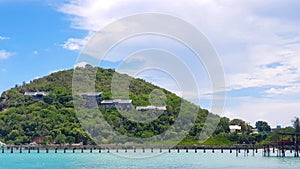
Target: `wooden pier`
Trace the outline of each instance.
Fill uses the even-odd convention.
[[[276,154],[277,157],[286,157],[286,155],[289,151],[289,153],[294,155],[294,157],[299,157],[299,153],[300,133],[298,132],[294,132],[296,133],[279,133],[280,135],[285,136],[290,136],[294,139],[290,140],[282,140],[284,139],[279,140],[275,143],[266,145],[263,145],[263,156],[268,157],[273,156],[270,154]]]
[[[73,153],[82,153],[87,152],[91,153],[95,152],[99,153],[104,152],[108,153],[113,152],[117,153],[122,152],[126,153],[130,151],[134,153],[140,152],[144,153],[148,152],[152,153],[156,152],[163,153],[174,153],[174,152],[178,153],[182,152],[189,153],[196,153],[201,152],[205,153],[209,152],[214,153],[218,151],[223,154],[226,150],[230,153],[235,153],[236,157],[237,156],[241,155],[248,156],[251,151],[253,156],[258,153],[258,149],[262,148],[252,145],[245,145],[225,146],[221,147],[211,146],[145,146],[141,147],[127,146],[90,146],[92,145],[86,146],[22,146],[11,145],[4,147],[2,147],[1,152],[4,153],[30,153],[34,152],[39,153],[42,151],[46,153],[52,152],[57,153],[60,151],[64,153],[70,152]]]
[[[210,152],[213,153],[217,152],[221,153],[228,152],[235,155],[236,157],[241,156],[254,156],[261,155],[265,157],[285,157],[289,151],[289,156],[292,152],[295,157],[299,157],[299,151],[296,147],[292,146],[275,144],[269,145],[257,146],[244,144],[246,145],[225,146],[221,147],[211,146],[174,146],[170,147],[166,146],[145,146],[141,147],[125,146],[93,146],[89,145],[85,146],[20,146],[12,145],[1,148],[1,153],[51,153],[58,153],[59,150],[61,154],[62,153],[100,153],[104,152],[109,153],[127,153],[131,152],[136,153],[144,153],[148,152],[152,153],[156,152],[163,153],[206,153]]]

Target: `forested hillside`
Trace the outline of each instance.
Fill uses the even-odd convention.
[[[92,110],[81,110],[76,114],[73,103],[72,88],[73,70],[66,70],[53,73],[42,78],[36,79],[27,84],[15,87],[1,94],[0,111],[0,140],[6,143],[23,144],[29,143],[38,137],[43,137],[44,144],[55,143],[75,143],[82,142],[85,144],[94,144],[89,136],[94,133],[86,133],[79,122],[77,116],[80,115],[80,111],[85,112],[89,112],[89,116],[96,112]],[[95,91],[103,92],[103,99],[111,99],[111,83],[113,74],[130,80],[129,91],[130,98],[134,106],[145,106],[150,104],[149,99],[149,94],[156,89],[163,91],[166,97],[166,105],[168,110],[161,115],[156,120],[146,123],[137,123],[124,117],[114,108],[108,109],[100,108],[106,121],[113,126],[115,130],[129,137],[138,137],[147,138],[161,133],[169,128],[175,122],[180,110],[181,103],[184,102],[187,107],[185,114],[197,110],[196,124],[192,127],[188,137],[197,140],[204,124],[208,111],[197,107],[197,106],[183,100],[174,94],[166,90],[140,79],[135,79],[127,75],[118,73],[111,69],[95,68],[87,65],[85,68],[76,68],[80,71],[97,71],[95,86]],[[40,101],[36,100],[29,96],[24,96],[24,92],[33,92],[36,91],[43,91],[48,93]],[[100,143],[110,143],[110,133],[106,133],[107,138],[96,138],[101,140]],[[90,122],[84,126],[96,126],[96,120]],[[192,124],[192,120],[186,123]],[[218,130],[224,130],[219,127]]]

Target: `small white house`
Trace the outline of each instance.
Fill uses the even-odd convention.
[[[137,105],[136,110],[143,111],[153,110],[166,111],[167,110],[166,106],[155,106],[152,105],[148,106],[138,106]]]
[[[237,125],[229,125],[229,128],[231,133],[236,132],[240,132],[241,130],[241,126]]]
[[[101,101],[101,106],[105,108],[108,108],[115,107],[119,110],[128,111],[132,111],[132,100],[126,100],[117,99],[113,100],[105,100]]]
[[[43,96],[46,96],[48,94],[45,92],[25,92],[24,95],[26,96],[30,96],[34,98],[36,100],[42,100]]]
[[[253,134],[258,134],[258,132],[259,134],[258,129],[254,128],[256,129],[252,129],[251,132]]]

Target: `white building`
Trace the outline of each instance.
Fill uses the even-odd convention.
[[[241,126],[237,125],[229,125],[229,128],[231,133],[236,132],[240,132],[241,130]]]
[[[105,100],[101,101],[101,106],[105,108],[108,108],[115,107],[119,110],[130,111],[132,110],[132,100],[126,100],[117,99],[113,100]]]
[[[148,106],[137,106],[136,109],[137,110],[141,111],[154,110],[166,111],[167,110],[166,106],[155,106],[152,105]]]
[[[31,96],[35,99],[38,100],[42,100],[43,96],[46,96],[48,94],[45,92],[25,92],[24,95],[27,96]]]

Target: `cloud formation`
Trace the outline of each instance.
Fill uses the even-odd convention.
[[[158,2],[147,0],[142,2],[133,0],[122,1],[120,0],[110,1],[74,0],[69,3],[64,4],[59,11],[71,16],[72,27],[78,29],[86,30],[91,32],[100,30],[105,25],[119,18],[137,13],[146,12],[159,12],[173,15],[184,19],[190,22],[200,29],[212,42],[216,47],[225,68],[225,72],[228,80],[227,85],[228,90],[237,90],[243,88],[269,86],[284,86],[289,85],[294,82],[300,80],[300,73],[298,69],[300,66],[300,58],[296,56],[300,53],[300,32],[298,29],[300,25],[300,21],[297,17],[292,17],[293,13],[290,11],[296,11],[299,6],[295,1],[291,0],[285,2],[268,0],[263,2],[246,0],[240,2],[231,0],[226,2],[214,0],[212,1],[188,1],[183,4],[178,1],[165,0]],[[72,50],[77,50],[84,44],[85,40],[70,38],[63,47]],[[275,68],[267,67],[269,64],[278,63],[282,66]],[[281,11],[280,15],[271,9],[277,9]]]
[[[87,39],[85,38],[86,39],[70,38],[61,46],[65,49],[72,50],[81,50],[83,46],[87,43]]]
[[[5,50],[0,50],[0,59],[7,59],[13,55],[14,54]]]
[[[0,40],[7,40],[11,38],[8,37],[0,36]]]
[[[227,112],[234,113],[244,113],[244,117],[251,116],[252,120],[258,115],[250,114],[249,109],[258,112],[265,112],[266,117],[275,117],[272,113],[279,114],[284,108],[291,107],[287,111],[292,112],[289,117],[297,115],[293,108],[298,108],[297,101],[299,101],[300,85],[300,20],[298,12],[300,9],[300,3],[296,0],[289,0],[285,1],[275,0],[268,0],[264,1],[254,0],[245,0],[241,1],[231,0],[226,1],[212,0],[192,0],[185,2],[170,0],[157,1],[149,0],[140,1],[134,0],[117,0],[111,1],[101,0],[97,1],[89,0],[73,0],[68,3],[63,4],[58,10],[70,17],[72,28],[84,30],[90,33],[97,31],[113,21],[126,16],[138,13],[151,12],[155,12],[173,15],[183,19],[194,25],[205,34],[215,47],[223,64],[225,73],[229,104],[236,102],[235,97],[230,94],[233,92],[239,92],[244,89],[259,88],[264,92],[258,92],[254,89],[252,94],[260,95],[256,103],[253,99],[252,103],[247,103],[247,99],[240,103],[238,107],[228,106]],[[79,49],[76,42],[80,42],[80,39],[67,41],[71,44],[69,49]],[[290,102],[288,95],[296,96]],[[287,97],[285,101],[280,98],[283,95]],[[132,46],[142,44],[137,41]],[[284,122],[289,121],[286,116]],[[255,110],[249,108],[255,106]],[[203,88],[210,88],[210,85]],[[153,43],[150,39],[149,44]],[[266,98],[271,100],[264,100]]]

